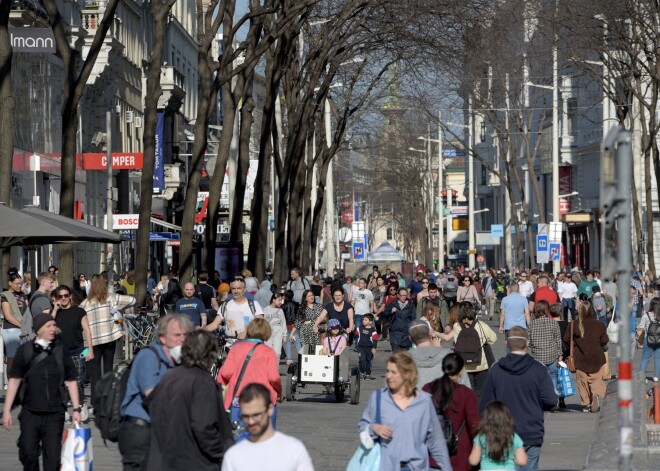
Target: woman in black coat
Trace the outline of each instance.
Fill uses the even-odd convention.
[[[168,371],[146,401],[151,420],[151,440],[147,470],[188,471],[218,471],[225,453],[233,443],[233,434],[231,425],[223,406],[223,397],[218,385],[209,373],[210,368],[217,357],[217,343],[214,335],[202,330],[188,334],[182,347],[181,365]]]
[[[391,322],[391,326],[389,332],[390,343],[392,347],[392,353],[408,350],[412,345],[409,335],[409,328],[411,323],[416,317],[416,309],[414,303],[408,297],[408,293],[406,288],[399,288],[396,300],[392,301],[384,310],[382,316]]]

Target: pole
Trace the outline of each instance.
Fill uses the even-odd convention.
[[[631,215],[632,148],[630,131],[620,131],[617,141],[618,145],[616,153],[617,187],[617,204],[615,209],[618,214],[617,229],[617,246],[618,284],[619,298],[618,298],[620,330],[625,337],[630,330],[630,288],[632,265],[632,251],[630,242],[632,230]],[[618,384],[619,418],[621,438],[620,457],[620,470],[627,471],[632,469],[633,437],[633,413],[632,402],[633,398],[631,341],[621,341],[621,357],[619,363]]]
[[[559,207],[559,116],[558,112],[559,100],[558,60],[558,50],[555,37],[553,48],[553,74],[552,97],[552,121],[553,125],[552,134],[552,202],[553,213],[552,221],[556,224],[560,222]],[[553,265],[553,273],[557,274],[560,270],[560,262],[554,260]]]
[[[106,183],[107,187],[106,210],[106,230],[112,231],[113,199],[113,182],[112,159],[112,109],[106,112],[106,124],[107,170]],[[107,264],[108,288],[108,293],[112,295],[114,287],[113,282],[114,277],[113,268],[114,261],[113,258],[113,246],[110,242],[107,246]]]
[[[443,163],[442,159],[443,155],[442,130],[441,121],[441,112],[438,112],[438,270],[440,271],[445,268],[444,257],[444,212],[442,202],[442,191],[444,187],[443,180]]]
[[[428,209],[426,213],[427,240],[428,244],[424,256],[426,259],[425,263],[427,267],[432,264],[433,256],[433,205],[434,199],[433,188],[434,188],[431,170],[431,158],[432,148],[430,122],[427,127],[426,150],[426,164],[427,170],[426,174],[427,186],[426,204]]]
[[[472,103],[471,95],[468,99],[468,250],[468,267],[473,270],[475,266],[475,256],[474,252],[475,248],[475,232],[474,199],[474,156],[473,149],[474,143]]]

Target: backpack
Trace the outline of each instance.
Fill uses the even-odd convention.
[[[220,311],[223,319],[226,319],[227,301],[225,301],[218,307],[220,307]],[[253,300],[247,299],[252,315],[254,316],[256,312],[256,308]]]
[[[438,406],[436,399],[438,392],[438,383],[440,379],[433,381],[431,387],[431,393],[433,402],[436,409],[437,416],[441,426],[445,439],[448,452],[452,456],[456,454],[458,450],[458,438],[462,431],[465,425],[465,421],[464,419],[458,431],[455,435],[453,429],[453,425],[450,419]]]
[[[482,355],[482,348],[480,336],[476,329],[476,320],[469,326],[463,325],[461,330],[457,337],[454,349],[463,359],[466,365],[478,365],[481,363]]]
[[[97,402],[94,406],[95,414],[95,422],[99,430],[104,441],[118,442],[119,428],[121,418],[120,411],[122,403],[126,394],[127,385],[131,370],[132,364],[134,360],[130,362],[123,362],[117,365],[114,370],[103,375],[96,387],[96,392],[98,397]],[[156,349],[150,345],[147,349],[151,350],[161,360]]]
[[[445,297],[454,298],[457,296],[457,288],[458,288],[457,284],[454,280],[456,279],[452,277],[452,281],[448,281],[445,286],[443,293]]]
[[[42,297],[47,297],[39,291],[36,291],[29,301],[26,309],[22,316],[21,323],[21,328],[20,337],[22,343],[33,340],[36,336],[33,329],[33,320],[34,316],[31,311],[33,303],[37,298]]]
[[[657,320],[652,320],[648,313],[647,313],[650,323],[648,327],[647,326],[646,337],[647,343],[650,348],[655,348],[660,347],[660,322]]]

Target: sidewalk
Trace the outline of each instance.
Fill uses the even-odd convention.
[[[320,386],[310,385],[304,389],[298,389],[295,401],[281,404],[278,416],[278,430],[302,439],[308,449],[317,471],[342,471],[358,445],[357,424],[371,392],[383,386],[386,361],[391,352],[389,344],[384,341],[375,356],[373,374],[376,380],[361,383],[360,403],[352,406],[347,399],[342,403],[337,403],[333,396],[326,395]],[[554,413],[545,413],[545,442],[542,449],[540,470],[583,470],[589,454],[589,470],[618,469],[618,416],[616,394],[616,381],[612,380],[608,386],[608,393],[600,414],[582,413],[578,395],[566,399],[568,409]],[[97,429],[92,425],[94,441],[94,467],[96,471],[113,471],[121,468],[121,459],[116,444],[110,443],[104,446]],[[9,433],[3,429],[0,433],[0,469],[20,469],[16,444],[19,432],[16,410],[13,415],[15,425]],[[504,355],[505,348],[502,335],[498,334],[498,340],[493,349],[497,358]],[[645,454],[640,441],[635,451],[636,461]],[[357,354],[351,351],[350,364],[357,364]],[[641,417],[640,407],[635,403],[636,416]],[[637,351],[635,364],[638,368],[640,355]],[[647,466],[640,467],[634,469],[652,469]],[[496,330],[495,322],[488,322]],[[639,438],[638,427],[634,435]]]

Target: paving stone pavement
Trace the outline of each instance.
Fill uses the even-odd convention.
[[[333,396],[327,396],[320,385],[310,385],[298,391],[295,401],[282,403],[278,412],[278,430],[297,437],[307,446],[317,471],[336,471],[343,470],[358,444],[357,424],[371,392],[384,384],[385,362],[391,352],[388,342],[382,342],[374,360],[373,375],[377,380],[361,382],[360,404],[351,406],[347,397],[343,403],[337,403]],[[582,414],[577,395],[567,399],[568,409],[555,413],[546,413],[545,425],[546,431],[540,462],[540,470],[582,470],[595,433],[599,414]],[[8,432],[3,429],[0,433],[0,470],[21,470],[16,445],[19,431],[16,410],[14,416],[15,426]],[[107,471],[121,469],[121,459],[115,443],[104,445],[96,428],[92,424],[94,440],[94,471]],[[617,432],[618,416],[611,410],[616,407],[616,387],[610,386],[607,390],[615,392],[608,394],[604,410],[609,412],[600,414],[600,432],[610,438],[615,437]],[[504,355],[503,335],[498,334],[498,340],[493,349],[497,358]],[[350,351],[350,365],[357,365],[357,353]],[[496,331],[496,322],[489,323]],[[617,449],[611,449],[610,453],[617,454]],[[259,470],[257,463],[251,469]],[[640,353],[636,355],[638,361]]]

